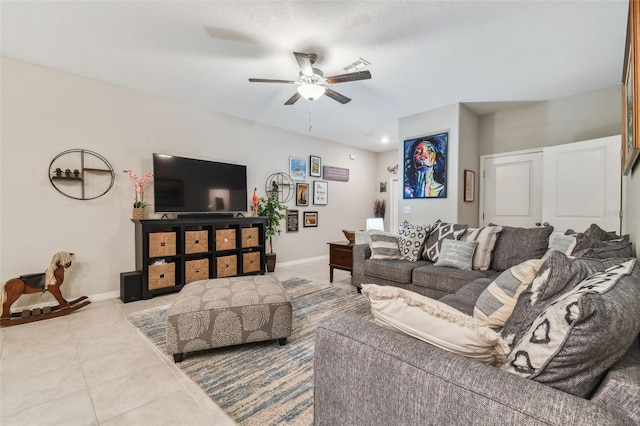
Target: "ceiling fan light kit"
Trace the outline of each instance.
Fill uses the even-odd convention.
[[[288,80],[249,78],[249,82],[294,84],[298,85],[297,92],[286,101],[285,105],[294,105],[301,96],[310,101],[316,100],[324,95],[342,104],[349,103],[351,99],[329,88],[330,85],[347,82],[370,79],[372,74],[368,71],[359,71],[354,67],[357,71],[345,74],[337,75],[325,78],[323,72],[319,69],[313,67],[318,55],[298,52],[293,52],[300,68],[298,81]],[[364,62],[357,64],[364,65]]]
[[[319,85],[315,84],[303,84],[297,87],[297,92],[303,97],[311,101],[320,98],[325,92],[325,88]]]

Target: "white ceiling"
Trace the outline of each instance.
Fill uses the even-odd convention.
[[[392,150],[398,141],[398,118],[459,102],[467,102],[481,114],[493,110],[504,102],[508,105],[563,97],[619,84],[622,74],[628,1],[614,1],[152,1],[1,1],[1,49],[2,55],[96,79],[181,102],[305,134],[376,151]],[[332,89],[354,100],[344,106],[325,96],[311,103],[302,99],[292,106],[282,105],[294,92],[296,86],[247,82],[249,77],[295,80],[300,71],[292,51],[319,54],[317,66],[328,76],[346,72],[342,69],[360,58],[367,59],[373,79],[332,85]],[[314,128],[309,133],[309,107]],[[380,141],[385,135],[392,140],[385,145]]]

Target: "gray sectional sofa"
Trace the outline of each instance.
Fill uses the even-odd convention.
[[[590,340],[595,333],[606,340],[611,335],[611,343],[601,344],[595,351],[606,355],[593,368],[583,361],[576,362],[577,375],[588,375],[593,369],[592,386],[587,394],[581,396],[561,390],[562,386],[535,379],[522,377],[492,365],[482,363],[442,349],[407,335],[365,320],[347,317],[333,319],[321,325],[316,332],[314,368],[315,376],[315,425],[490,425],[497,424],[530,425],[640,425],[640,344],[637,337],[640,332],[640,266],[636,263],[631,274],[622,278],[616,286],[619,290],[613,305],[601,307],[603,312],[612,313],[611,321],[607,316],[599,333],[583,332],[580,338]],[[472,316],[476,300],[501,271],[462,271],[444,267],[437,267],[427,261],[408,262],[401,260],[369,260],[370,250],[366,244],[354,247],[353,285],[370,284],[398,286],[436,299]],[[583,322],[588,325],[599,313]],[[563,259],[554,255],[554,261]]]

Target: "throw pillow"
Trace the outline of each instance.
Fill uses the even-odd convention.
[[[542,259],[532,259],[512,267],[498,276],[479,296],[474,307],[473,316],[488,326],[494,328],[499,328],[503,327],[508,318],[511,316],[519,296],[531,283],[544,262]]]
[[[445,223],[437,220],[434,224],[432,229],[426,241],[423,253],[423,258],[436,262],[439,256],[443,239],[452,239],[459,240],[464,233],[468,225],[464,225]]]
[[[547,259],[553,250],[559,251],[567,255],[571,254],[576,244],[576,235],[564,235],[560,234],[555,236],[551,242],[550,246],[546,252],[541,259]]]
[[[477,241],[478,243],[473,258],[473,269],[484,270],[488,270],[491,264],[492,254],[497,240],[502,230],[502,226],[488,226],[481,228],[468,228],[460,240],[467,241]]]
[[[521,294],[511,315],[505,323],[501,332],[506,341],[511,345],[519,341],[538,315],[550,305],[556,297],[574,287],[590,275],[604,270],[620,262],[616,260],[606,260],[582,258],[571,259],[559,251],[553,251],[541,267],[529,287]]]
[[[538,381],[560,390],[584,398],[588,397],[601,378],[602,374],[625,353],[635,339],[640,328],[640,290],[633,279],[622,285],[621,279],[633,270],[636,258],[592,275],[566,293],[559,296],[550,307],[539,315],[528,330],[523,339],[513,348],[506,362],[501,368],[512,373]]]
[[[537,228],[522,228],[503,226],[502,231],[495,245],[492,262],[493,269],[500,271],[506,270],[529,259],[539,259],[543,256],[547,249],[549,244],[549,236],[553,230],[552,226]],[[495,226],[491,223],[490,226]]]
[[[498,365],[504,362],[509,349],[500,335],[474,318],[459,311],[443,303],[419,294],[396,287],[365,284],[361,293],[370,300],[373,317],[377,323],[390,329],[404,333],[443,349],[483,362]]]
[[[594,239],[602,241],[606,241],[620,238],[615,231],[606,232],[602,229],[595,223],[590,225],[590,226],[583,234],[588,237]]]
[[[472,260],[478,243],[475,241],[460,241],[445,239],[443,242],[438,260],[436,261],[435,266],[439,266],[452,267],[457,269],[470,270],[472,269]]]
[[[403,259],[411,261],[416,261],[421,258],[422,252],[426,239],[429,234],[431,227],[430,225],[423,226],[408,224],[410,223],[404,221],[399,232],[399,245],[400,253]]]
[[[399,248],[399,238],[397,235],[380,231],[370,231],[369,233],[371,254],[370,259],[402,259]]]

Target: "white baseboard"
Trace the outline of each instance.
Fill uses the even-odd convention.
[[[52,306],[57,305],[57,300],[49,300],[51,301],[42,302],[34,304],[15,307],[10,308],[12,312],[21,312],[24,310],[38,308],[42,308],[46,306]],[[89,295],[88,298],[91,302],[97,302],[110,299],[117,298],[121,295],[119,291],[112,291],[93,295]],[[72,300],[77,299],[74,297],[72,298],[68,298],[67,300]]]
[[[322,260],[328,260],[329,256],[327,255],[323,255],[325,256],[321,256],[310,258],[301,259],[292,261],[282,262],[283,263],[278,262],[277,261],[276,266],[284,267],[289,266],[307,263],[310,262]]]

